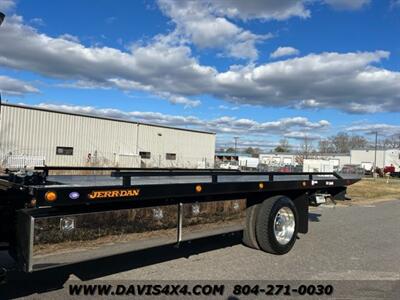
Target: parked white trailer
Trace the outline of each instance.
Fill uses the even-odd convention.
[[[292,153],[268,153],[264,154],[260,154],[259,157],[259,161],[261,164],[279,166],[291,165],[295,166],[297,165],[296,160],[296,154]]]
[[[335,168],[335,163],[337,163],[333,160],[313,159],[304,159],[303,162],[303,172],[333,172]]]
[[[257,168],[259,163],[259,158],[249,157],[243,156],[239,156],[239,167],[246,168]]]

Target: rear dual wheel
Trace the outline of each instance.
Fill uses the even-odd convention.
[[[256,234],[255,229],[256,231],[256,222],[260,207],[260,204],[256,204],[247,208],[246,213],[246,222],[245,227],[243,233],[243,240],[242,240],[245,245],[251,248],[258,249],[260,249],[259,245],[257,241]]]
[[[248,208],[246,215],[246,226],[243,235],[243,243],[250,247],[262,250],[269,253],[281,255],[290,251],[296,241],[298,229],[298,214],[295,206],[291,200],[285,196],[274,196],[264,201],[263,203],[254,205]]]

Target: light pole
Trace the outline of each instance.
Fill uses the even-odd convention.
[[[399,137],[399,142],[398,147],[400,150],[400,134]],[[396,147],[396,144],[394,144],[394,147]]]
[[[375,148],[374,159],[374,168],[373,173],[376,173],[376,169],[377,165],[376,167],[377,159],[377,151],[378,135],[378,131],[373,132],[375,133],[375,145],[374,150]]]
[[[240,138],[236,136],[235,138],[234,136],[235,144],[235,156],[237,156],[237,140]]]

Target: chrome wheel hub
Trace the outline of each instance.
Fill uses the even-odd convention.
[[[284,245],[285,245],[290,242],[293,236],[295,229],[295,219],[293,211],[288,207],[282,207],[277,213],[274,219],[274,233],[275,237],[279,244]]]

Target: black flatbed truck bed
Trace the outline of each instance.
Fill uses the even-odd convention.
[[[191,239],[243,229],[243,242],[248,246],[276,254],[284,254],[292,249],[298,233],[308,233],[308,206],[317,196],[325,195],[337,200],[345,199],[346,187],[360,178],[334,173],[287,173],[224,171],[218,170],[154,169],[128,169],[81,167],[43,167],[31,172],[13,172],[0,176],[0,208],[1,222],[0,242],[8,243],[8,249],[20,269],[29,272],[114,254],[176,243]]]

